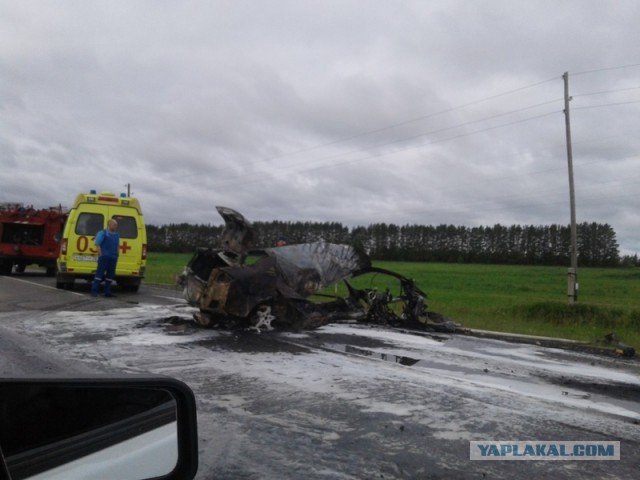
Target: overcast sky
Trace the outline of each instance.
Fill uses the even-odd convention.
[[[562,74],[568,72],[578,222],[609,223],[615,229],[622,253],[640,253],[640,191],[640,3],[636,0],[601,1],[577,0],[277,1],[22,1],[0,0],[0,202],[22,202],[40,207],[71,204],[76,193],[89,190],[125,192],[127,183],[141,202],[147,223],[223,223],[214,207],[221,204],[241,211],[249,220],[336,221],[352,226],[382,222],[399,224],[510,225],[570,224],[570,214]]]

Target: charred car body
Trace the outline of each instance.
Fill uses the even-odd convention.
[[[412,280],[389,270],[373,267],[368,256],[349,245],[333,244],[322,241],[253,250],[254,236],[251,224],[239,213],[227,207],[215,207],[226,222],[222,237],[222,249],[199,248],[178,278],[178,284],[183,287],[185,299],[200,310],[194,317],[197,323],[204,326],[240,327],[258,330],[285,329],[292,330],[313,329],[333,321],[348,319],[364,322],[450,331],[456,326],[439,315],[427,311],[426,294],[419,289]],[[391,289],[359,288],[354,287],[355,279],[368,274],[385,276],[393,280],[398,287],[393,294]],[[342,296],[325,294],[323,290],[340,282],[346,284],[346,294]]]

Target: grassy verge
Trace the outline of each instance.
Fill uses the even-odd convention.
[[[613,332],[625,343],[640,348],[640,272],[636,269],[579,269],[579,293],[578,304],[571,306],[567,304],[567,269],[560,267],[436,264],[422,264],[408,267],[416,272],[413,276],[428,294],[430,308],[462,323],[465,327],[526,334],[568,338],[595,343],[606,334]]]
[[[147,266],[145,274],[145,283],[165,285],[176,285],[176,276],[180,274],[192,256],[192,254],[160,253],[149,253],[147,261]]]
[[[394,262],[375,262],[376,266],[392,270],[414,279],[419,287],[428,294],[429,310],[439,312],[467,327],[523,334],[568,338],[595,343],[606,334],[613,332],[624,342],[640,350],[640,269],[634,268],[605,269],[601,268],[579,269],[579,296],[577,305],[567,306],[567,269],[561,267],[449,264]],[[146,283],[174,284],[176,275],[180,273],[190,258],[191,254],[169,254],[151,253],[148,260]],[[365,286],[364,282],[372,282],[379,288],[385,287],[369,277],[358,281],[359,286]],[[337,293],[345,293],[340,286]]]

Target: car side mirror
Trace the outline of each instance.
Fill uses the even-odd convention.
[[[0,480],[21,480],[98,478],[119,480],[170,479],[193,479],[197,471],[198,461],[196,405],[193,392],[186,384],[173,378],[162,376],[118,375],[114,376],[60,377],[36,377],[0,379]]]

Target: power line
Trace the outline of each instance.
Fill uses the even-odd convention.
[[[360,149],[355,149],[333,155],[315,159],[311,162],[322,162],[342,157],[351,154],[371,151],[372,149],[392,145],[410,140],[435,134],[502,117],[558,102],[560,99],[556,99],[545,102],[543,102],[494,115],[446,127],[388,142],[384,142]],[[361,161],[371,158],[378,157],[401,152],[471,135],[528,121],[553,114],[558,112],[551,112],[475,131],[461,134],[408,147],[395,150],[391,152],[385,152],[377,154],[371,154],[355,159],[346,160],[341,162],[326,164],[296,171],[296,173],[300,173],[328,168]],[[282,172],[285,168],[294,168],[302,164],[309,164],[308,159],[278,168]],[[230,178],[242,178],[247,174],[239,174]],[[225,183],[214,186],[225,186],[229,184]],[[263,180],[257,180],[251,183],[259,182]],[[229,185],[235,185],[234,182]],[[246,179],[242,183],[246,183]]]
[[[345,152],[329,156],[314,160],[315,161],[320,161],[343,157],[343,156],[354,153],[358,153],[372,150],[372,149],[395,144],[439,133],[490,120],[517,113],[557,102],[562,99],[555,99],[550,101],[544,102],[529,106],[479,119],[453,125],[435,130],[401,138],[393,141],[380,143],[369,146],[365,148],[355,149]],[[287,166],[295,166],[305,162],[298,162]]]
[[[539,86],[552,81],[557,81],[556,76],[548,79],[513,89],[497,94],[469,102],[446,109],[417,117],[383,127],[353,135],[329,142],[319,144],[306,148],[264,159],[234,164],[240,166],[254,165],[262,163],[268,163],[278,159],[305,153],[370,135],[394,129],[395,128],[466,108],[515,93]],[[230,167],[223,167],[218,169],[213,170],[214,173],[230,169]],[[185,178],[198,174],[188,174],[174,178]],[[525,107],[522,110],[535,107],[535,106]],[[515,113],[521,110],[515,110],[510,113]],[[436,132],[430,132],[421,135],[425,135]],[[559,100],[554,100],[547,103],[555,102]],[[353,151],[344,154],[355,153]],[[396,143],[401,140],[389,143]],[[544,105],[544,103],[538,105]],[[477,120],[478,122],[483,120]]]
[[[561,98],[550,100],[490,116],[410,136],[387,142],[383,142],[359,149],[355,149],[312,160],[318,162],[339,158],[351,154],[369,151],[373,149],[399,143],[418,138],[443,132],[521,112],[542,106],[559,102]],[[375,133],[431,117],[476,104],[545,83],[550,80],[547,80],[516,89],[469,103],[440,112],[399,123],[391,126],[320,145],[302,151],[306,151],[343,142],[349,139],[358,138],[369,133]],[[299,173],[352,163],[369,158],[383,156],[389,153],[383,153],[326,165],[322,165],[297,171]],[[631,101],[605,104],[592,106],[579,106],[572,109],[582,109],[640,103],[640,101]],[[632,90],[640,87],[633,87],[623,89],[588,93],[577,96],[583,96]],[[415,147],[409,147],[409,149],[467,136],[463,134],[436,141],[429,142]],[[298,162],[291,163],[283,167],[291,168],[309,162],[305,160]],[[255,162],[248,162],[243,165],[257,164],[268,160],[262,160]],[[521,122],[517,121],[498,126],[497,128]],[[231,168],[223,167],[212,171],[217,172]],[[243,173],[230,178],[241,178],[247,174]],[[482,132],[488,129],[484,129],[469,133],[469,135]],[[272,158],[272,159],[285,157],[295,154],[294,153]],[[408,149],[400,149],[391,153],[401,152]],[[489,126],[488,131],[494,128]]]
[[[572,94],[572,98],[587,96],[599,95],[602,94],[615,93],[640,89],[640,86],[634,86],[636,87],[631,87],[620,89],[609,90],[603,91],[591,92],[579,94]]]
[[[297,174],[345,165],[362,161],[372,158],[377,158],[406,151],[436,144],[473,135],[480,133],[534,120],[559,113],[558,110],[546,113],[486,128],[449,137],[395,150],[390,152],[383,152],[376,154],[372,154],[357,158],[334,163],[307,168],[293,172]],[[234,182],[230,183],[215,183],[211,185],[218,188],[233,187],[241,183]],[[242,180],[241,185],[249,184],[260,183],[267,181],[265,178],[258,178],[251,180]]]
[[[417,117],[394,124],[368,131],[329,142],[324,143],[296,151],[280,155],[263,161],[271,161],[288,156],[295,155],[301,153],[306,153],[310,151],[341,143],[358,138],[376,133],[378,133],[441,115],[482,103],[541,85],[557,79],[554,77],[549,79],[541,81],[480,99],[439,111]]]
[[[633,64],[611,67],[607,67],[596,69],[579,72],[571,73],[569,73],[573,76],[584,75],[593,73],[597,73],[607,71],[622,69],[627,68],[631,68],[640,67],[640,63],[636,63],[638,64]]]
[[[277,159],[284,158],[342,143],[369,135],[386,131],[402,126],[462,109],[525,90],[556,80],[557,76],[549,79],[537,82],[463,104],[436,112],[417,117],[376,129],[306,148],[262,160],[233,164],[240,167],[270,162]],[[552,100],[491,116],[403,138],[392,141],[375,144],[365,148],[355,149],[314,160],[318,161],[329,160],[352,154],[402,142],[425,136],[434,134],[516,113],[556,102],[562,99]],[[639,66],[640,64],[637,64],[579,72],[572,75],[578,75],[603,71]],[[573,107],[573,109],[584,109],[638,103],[634,101],[605,104],[594,106]],[[576,97],[633,90],[640,87],[633,87],[623,89],[581,94],[573,96]],[[217,173],[227,170],[233,167],[223,167],[211,170],[210,173]],[[291,163],[286,167],[294,167],[303,163],[307,163],[307,159],[300,162]],[[176,178],[185,178],[198,174],[188,174]],[[242,178],[245,174],[243,173],[230,178]],[[310,169],[313,170],[327,167],[320,166]],[[355,160],[345,162],[352,163]],[[336,165],[345,164],[340,162]],[[309,170],[302,170],[301,173]],[[450,138],[460,138],[456,136]]]
[[[379,157],[410,150],[433,145],[456,139],[467,137],[488,131],[494,130],[513,125],[526,122],[548,116],[559,113],[557,111],[556,111],[546,113],[498,125],[456,135],[437,140],[433,140],[425,143],[404,148],[390,152],[367,156],[323,166],[316,167],[299,171],[298,173],[310,171],[362,161],[374,157]]]
[[[475,131],[449,137],[414,146],[409,147],[391,152],[385,152],[373,155],[369,155],[355,159],[328,165],[322,165],[292,172],[291,173],[299,174],[305,172],[343,165],[348,163],[352,163],[376,157],[380,157],[408,150],[472,135],[486,131],[496,129],[515,124],[521,123],[553,114],[559,112],[550,112],[544,114],[498,125]],[[268,180],[261,178],[255,178],[250,180],[245,179],[241,182],[237,182],[214,184],[215,187],[224,188],[250,184],[261,183]],[[487,179],[487,181],[494,181],[504,179],[522,177],[555,170],[563,170],[565,167],[556,167],[558,168],[546,169],[514,175],[501,177],[497,179]],[[581,163],[581,166],[602,163],[602,161],[593,161],[591,162]],[[486,202],[496,201],[500,201],[503,197],[499,197],[492,199],[487,199]],[[546,191],[552,193],[556,190],[555,189]],[[557,193],[564,194],[564,189]],[[473,206],[477,208],[477,201]],[[542,195],[537,193],[534,197]],[[535,205],[546,205],[538,203]],[[564,202],[554,202],[558,204]]]
[[[573,107],[572,110],[579,110],[595,108],[599,108],[613,106],[618,106],[634,104],[640,103],[640,100],[636,101],[620,102],[604,104],[592,105]]]
[[[369,152],[373,149],[388,146],[418,138],[439,133],[505,116],[556,102],[561,99],[556,99],[498,114],[395,140],[376,144],[360,149],[355,149],[310,161],[306,160],[279,167],[278,174],[296,174],[354,163],[368,159],[381,157],[452,140],[536,119],[556,113],[552,112],[465,133],[406,147],[389,152],[372,153],[358,158],[295,170],[300,165],[334,159],[361,152]],[[418,117],[377,129],[365,132],[274,157],[268,160],[261,160],[254,162],[238,163],[234,164],[240,167],[248,165],[255,165],[277,159],[322,148],[327,146],[336,145],[357,138],[381,132],[478,104],[547,83],[551,81],[557,81],[557,76],[549,79],[500,93],[454,107]],[[233,177],[225,177],[225,181],[235,178],[242,178],[241,182],[226,182],[213,185],[222,188],[253,183],[261,183],[267,180],[263,178],[246,179],[244,173]],[[574,107],[574,109],[584,109],[638,103],[633,101],[590,106]],[[633,87],[624,89],[587,93],[576,96],[584,96],[632,90],[640,87]],[[593,70],[577,73],[582,74],[639,66],[639,64]],[[208,171],[214,173],[230,168],[225,167]],[[284,168],[290,169],[288,173]]]

